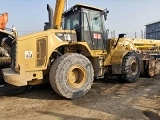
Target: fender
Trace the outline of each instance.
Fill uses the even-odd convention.
[[[111,62],[112,70],[112,74],[122,74],[122,66],[121,68],[123,58],[127,53],[131,51],[132,50],[119,50],[115,51],[115,52],[112,57]]]
[[[115,51],[112,57],[111,61],[111,65],[117,64],[121,64],[124,56],[129,52],[132,50],[118,50],[116,51]]]

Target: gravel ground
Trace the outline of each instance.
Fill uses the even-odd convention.
[[[106,80],[95,80],[93,85],[90,91],[84,96],[78,99],[70,100],[64,99],[66,98],[61,97],[54,92],[49,84],[41,85],[37,86],[17,87],[1,82],[0,87],[0,109],[1,113],[0,116],[0,120],[17,120],[21,119],[32,120],[36,119],[43,120],[85,120],[102,120],[100,119],[109,120],[160,120],[160,76],[156,76],[152,78],[139,78],[136,83],[128,84],[123,84],[118,82],[116,78],[114,80],[113,78]]]

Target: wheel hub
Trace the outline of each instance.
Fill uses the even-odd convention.
[[[136,75],[136,74],[138,70],[138,65],[136,61],[134,60],[131,64],[131,71],[132,75]]]
[[[68,72],[67,76],[67,80],[70,86],[74,87],[75,88],[79,88],[83,86],[86,81],[86,72],[84,68],[80,65],[75,65],[71,67]]]

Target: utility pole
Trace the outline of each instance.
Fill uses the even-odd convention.
[[[143,31],[141,29],[141,37],[143,40]]]
[[[115,29],[113,32],[113,38],[115,38]]]
[[[144,39],[146,39],[146,29],[144,29]]]
[[[135,31],[135,40],[137,37],[137,33]]]
[[[111,37],[114,38],[115,38],[115,30],[111,31]]]
[[[144,39],[146,39],[146,30],[144,33]]]

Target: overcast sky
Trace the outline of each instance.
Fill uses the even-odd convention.
[[[137,36],[140,36],[141,30],[145,30],[145,25],[151,22],[155,21],[160,20],[160,0],[68,0],[69,4],[69,8],[70,7],[78,3],[83,4],[85,4],[95,6],[103,9],[108,8],[110,12],[108,15],[108,19],[106,22],[106,29],[108,29],[111,31],[115,30],[116,34],[123,33],[127,33],[128,38],[129,37],[134,37],[134,33],[137,32]],[[9,16],[9,20],[7,26],[7,27],[11,27],[12,25],[16,26],[17,30],[18,30],[20,35],[26,34],[32,32],[39,31],[43,30],[44,22],[48,21],[48,14],[46,8],[47,4],[49,4],[54,8],[56,0],[0,0],[0,13],[7,12],[8,12]]]

